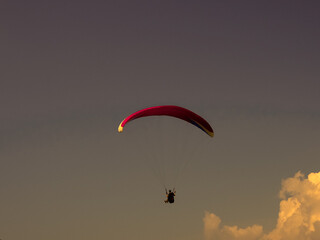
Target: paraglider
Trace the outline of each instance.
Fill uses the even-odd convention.
[[[127,117],[120,123],[118,128],[118,132],[123,132],[125,126],[130,122],[137,119],[145,117],[156,116],[167,116],[183,120],[195,126],[201,130],[210,137],[214,137],[214,132],[211,126],[204,118],[193,112],[185,108],[177,106],[171,105],[165,105],[163,106],[158,106],[146,108],[133,113]],[[164,182],[162,183],[166,191],[166,195],[167,199],[163,202],[168,203],[174,203],[174,199],[176,192],[174,188],[168,192]],[[187,132],[185,137],[186,139],[188,134]],[[166,141],[169,139],[165,140]]]
[[[173,117],[181,119],[186,121],[194,125],[199,128],[211,137],[213,137],[214,133],[212,128],[208,122],[203,118],[195,113],[187,109],[181,107],[170,105],[167,105],[163,106],[159,106],[143,109],[132,114],[125,118],[120,124],[118,128],[118,132],[122,132],[125,125],[129,122],[135,119],[142,118],[140,117],[155,116],[159,116],[164,115]]]
[[[165,189],[166,191],[166,193],[167,199],[163,201],[166,203],[170,203],[170,204],[174,203],[174,199],[176,191],[175,190],[174,188],[172,192],[170,189],[168,193],[167,189]]]

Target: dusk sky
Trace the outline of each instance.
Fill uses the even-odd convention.
[[[0,240],[53,240],[88,239],[137,240],[146,239],[161,240],[320,240],[320,24],[320,1],[174,1],[133,1],[80,1],[5,1],[0,7]],[[153,118],[139,119],[129,124],[121,135],[117,131],[119,123],[128,115],[142,108],[167,104],[185,107],[204,117],[214,128],[216,137],[210,138],[193,126],[175,119]],[[169,155],[178,149],[177,153],[169,157],[173,165],[187,163],[176,185],[177,195],[175,204],[164,204],[165,192],[152,170],[158,166],[155,162],[162,158],[157,152],[161,138],[164,145],[170,146]]]

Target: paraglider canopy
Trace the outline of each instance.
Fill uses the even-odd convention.
[[[118,128],[118,132],[122,132],[125,125],[129,122],[135,119],[143,117],[152,116],[157,116],[164,115],[173,117],[181,119],[190,123],[194,125],[203,131],[212,138],[214,136],[214,132],[212,128],[208,122],[203,118],[195,113],[187,109],[178,106],[170,105],[165,105],[163,106],[158,106],[146,108],[138,111],[130,115],[123,120],[120,124]]]

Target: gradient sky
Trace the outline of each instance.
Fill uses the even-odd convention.
[[[307,174],[319,171],[320,115],[320,28],[319,1],[313,1],[127,1],[4,1],[0,5],[0,196],[0,239],[50,240],[89,239],[137,240],[144,239],[204,239],[204,217],[206,212],[214,213],[228,226],[236,225],[243,228],[256,224],[261,225],[266,233],[275,228],[279,211],[279,194],[282,180],[292,177],[299,171]],[[117,134],[118,124],[129,114],[142,108],[163,104],[173,104],[188,108],[203,116],[214,126],[216,134],[190,161],[179,182],[176,204],[169,206],[163,204],[163,190],[135,147],[144,128],[145,121],[130,125],[127,132]],[[184,125],[181,132],[190,131],[184,138],[201,138],[199,132]],[[156,135],[178,123],[163,121],[162,128],[151,129]],[[183,151],[180,158],[187,159],[192,157]],[[152,154],[152,147],[147,144],[147,155]]]

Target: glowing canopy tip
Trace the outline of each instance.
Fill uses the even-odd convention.
[[[121,126],[122,124],[122,122],[121,122],[118,128],[118,132],[122,132],[123,131],[123,127]]]

